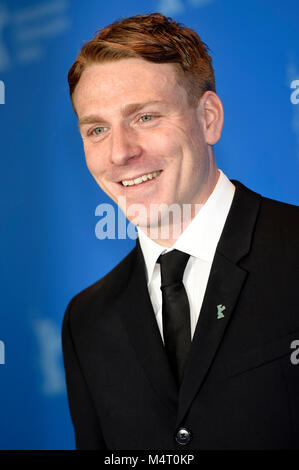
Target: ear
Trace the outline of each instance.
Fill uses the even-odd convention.
[[[212,91],[206,91],[202,96],[200,100],[200,111],[201,117],[203,124],[203,129],[205,137],[206,143],[210,145],[216,144],[220,138],[224,119],[224,115],[222,103],[220,99],[216,93]]]

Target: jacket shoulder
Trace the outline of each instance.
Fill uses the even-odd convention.
[[[250,189],[243,184],[236,180],[231,180],[237,187],[239,191],[246,197],[248,201],[259,200],[259,205],[257,223],[257,228],[260,235],[264,232],[264,236],[268,238],[271,236],[272,240],[278,239],[282,240],[282,236],[291,242],[292,240],[296,243],[298,249],[299,229],[299,206],[276,200],[262,195]]]
[[[262,197],[262,200],[260,212],[260,218],[263,230],[267,237],[271,237],[274,241],[275,239],[280,242],[284,242],[290,244],[289,248],[293,247],[299,250],[299,207],[295,205],[279,201],[266,197]]]
[[[73,316],[81,315],[84,311],[84,316],[91,309],[96,302],[98,306],[100,302],[103,307],[108,304],[120,294],[127,285],[131,273],[133,268],[136,256],[136,247],[134,247],[125,258],[120,261],[116,266],[103,277],[97,281],[76,294],[69,302],[66,309],[65,316],[70,315],[71,311]]]

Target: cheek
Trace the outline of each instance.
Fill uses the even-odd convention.
[[[95,148],[90,148],[90,146],[84,145],[84,150],[86,163],[87,167],[92,175],[101,175],[103,172],[103,158],[101,158],[99,151]]]
[[[153,133],[147,141],[146,150],[149,155],[154,155],[163,159],[165,158],[168,161],[174,159],[179,154],[182,147],[182,143],[181,139],[178,139],[175,132],[169,130],[162,133]]]

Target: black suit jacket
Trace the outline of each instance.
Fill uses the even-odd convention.
[[[69,404],[78,449],[160,449],[164,450],[217,449],[274,449],[299,448],[299,366],[291,362],[291,341],[299,339],[299,208],[263,197],[234,180],[236,191],[214,258],[201,310],[188,357],[182,386],[177,390],[168,362],[147,289],[143,257],[138,241],[135,247],[122,262],[103,278],[74,297],[69,304],[64,317],[62,333],[63,349]],[[190,441],[184,446],[175,440],[176,432],[183,427],[189,431]],[[225,305],[224,317],[217,320],[217,308],[219,304]]]

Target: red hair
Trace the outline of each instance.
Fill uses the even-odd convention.
[[[210,90],[216,92],[214,72],[212,65],[212,60],[208,52],[209,48],[200,38],[195,31],[159,13],[153,13],[146,15],[138,15],[117,21],[98,31],[93,39],[84,44],[68,73],[69,90],[71,98],[85,68],[91,64],[128,58],[137,58],[156,63],[173,63],[176,67],[178,82],[186,88],[189,103],[193,104],[205,91]]]

